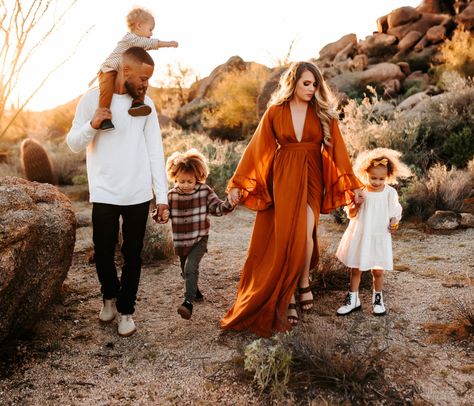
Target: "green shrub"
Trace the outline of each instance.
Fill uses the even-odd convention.
[[[261,391],[270,390],[270,395],[275,398],[282,399],[287,391],[287,387],[290,375],[290,370],[292,355],[287,344],[288,334],[278,334],[270,339],[258,339],[254,341],[245,348],[245,370],[249,371],[254,373],[254,380]]]
[[[447,157],[451,164],[459,168],[465,167],[474,154],[474,134],[471,127],[463,127],[460,131],[452,133],[444,142],[443,147],[443,152]]]

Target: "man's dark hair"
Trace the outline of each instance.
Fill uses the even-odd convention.
[[[149,53],[142,48],[138,47],[131,47],[123,53],[123,58],[126,59],[132,60],[139,63],[143,63],[147,65],[154,66],[154,62],[152,58]]]

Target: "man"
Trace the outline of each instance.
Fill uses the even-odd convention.
[[[67,143],[74,153],[87,148],[87,166],[90,200],[93,204],[92,213],[94,252],[97,273],[103,297],[103,305],[98,318],[104,322],[110,322],[119,315],[118,332],[119,336],[129,336],[137,330],[132,317],[139,283],[141,268],[141,253],[150,203],[154,192],[158,208],[158,215],[160,219],[167,208],[167,183],[161,134],[154,104],[147,96],[144,101],[152,109],[152,114],[142,117],[132,117],[128,113],[131,101],[146,92],[149,80],[154,70],[154,62],[150,55],[141,48],[133,47],[124,52],[115,83],[115,91],[110,109],[98,107],[99,90],[95,89],[85,94],[78,105],[72,127],[67,137]],[[123,254],[124,262],[120,282],[118,278],[114,260],[115,249],[118,239],[120,215],[122,219],[123,242],[121,250]],[[99,130],[102,120],[114,118],[115,129],[108,131]]]

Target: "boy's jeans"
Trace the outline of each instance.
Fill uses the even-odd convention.
[[[187,256],[180,256],[180,260],[182,273],[181,274],[185,280],[185,300],[186,300],[192,303],[195,299],[197,289],[199,273],[199,265],[203,256],[207,251],[208,236],[205,236],[194,245]]]

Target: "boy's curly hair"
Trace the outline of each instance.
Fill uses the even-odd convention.
[[[386,184],[397,184],[397,178],[406,178],[411,176],[412,174],[409,168],[400,159],[401,153],[398,151],[386,148],[376,148],[372,150],[366,150],[359,153],[354,164],[354,174],[362,180],[367,181],[367,173],[369,169],[381,164],[387,168],[387,175]]]
[[[129,29],[129,30],[133,30],[135,28],[136,24],[141,23],[148,21],[154,21],[154,18],[151,12],[146,9],[139,7],[135,7],[127,14],[126,19],[127,25]]]
[[[183,153],[176,151],[167,159],[166,168],[169,179],[174,182],[177,176],[181,173],[193,174],[196,178],[197,182],[204,183],[209,174],[209,169],[206,163],[206,160],[203,154],[193,148]]]

